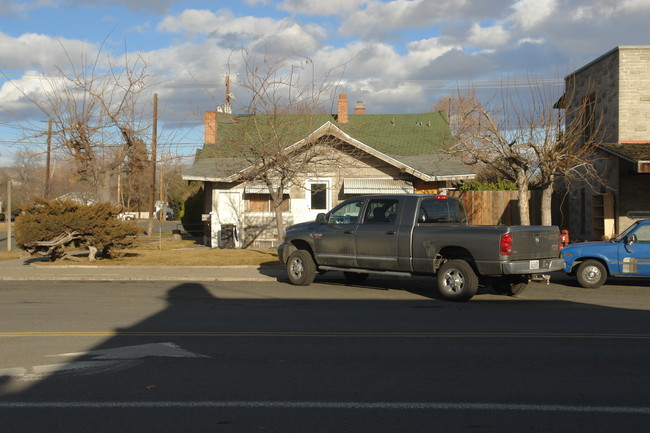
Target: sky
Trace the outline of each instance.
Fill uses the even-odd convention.
[[[471,85],[487,98],[505,84],[512,86],[535,79],[561,90],[562,77],[620,45],[650,45],[650,0],[268,0],[220,1],[187,0],[0,0],[0,167],[14,164],[14,153],[24,145],[33,150],[44,148],[38,140],[19,143],[15,126],[23,121],[42,122],[47,118],[25,95],[36,101],[43,97],[41,81],[80,58],[94,58],[98,51],[142,58],[154,78],[152,88],[159,96],[161,135],[167,134],[170,152],[191,156],[202,143],[202,113],[224,102],[224,76],[230,73],[235,90],[242,65],[233,60],[241,52],[262,57],[307,59],[320,74],[336,70],[336,92],[347,94],[352,106],[361,99],[369,114],[429,112],[440,98]]]

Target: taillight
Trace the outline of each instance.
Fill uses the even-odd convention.
[[[503,235],[502,235],[500,239],[500,255],[508,255],[512,254],[512,233],[507,233]]]

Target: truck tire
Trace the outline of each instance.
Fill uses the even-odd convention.
[[[310,253],[305,250],[297,250],[291,253],[287,261],[286,267],[288,278],[291,284],[295,285],[306,286],[311,284],[314,280],[316,273],[316,266]]]
[[[477,293],[478,287],[478,277],[470,265],[465,260],[456,259],[445,262],[438,270],[437,277],[438,289],[442,297],[447,300],[454,301],[466,301],[470,299]]]
[[[524,291],[528,284],[528,277],[523,275],[509,275],[500,277],[494,279],[492,285],[495,292],[502,295],[513,296],[517,295]]]
[[[596,260],[586,260],[579,265],[576,274],[577,279],[580,285],[585,288],[598,288],[604,284],[608,275],[607,270],[603,264]]]
[[[364,281],[368,278],[369,274],[367,273],[345,272],[343,272],[347,282],[353,284],[358,284]]]

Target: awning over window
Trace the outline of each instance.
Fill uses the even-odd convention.
[[[414,191],[412,184],[405,180],[366,178],[344,178],[344,194],[371,194],[394,193],[413,193]]]

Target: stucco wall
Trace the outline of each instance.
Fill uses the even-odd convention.
[[[284,226],[294,223],[313,220],[317,211],[309,211],[306,184],[309,179],[326,180],[330,182],[329,195],[329,208],[333,207],[350,196],[344,194],[343,179],[348,178],[415,179],[411,175],[400,173],[399,169],[373,156],[358,152],[342,152],[328,147],[322,150],[323,159],[305,169],[305,174],[289,189],[290,201],[290,211],[283,213]],[[271,212],[248,212],[244,185],[236,183],[227,184],[217,183],[211,184],[212,188],[209,195],[211,202],[211,211],[215,216],[212,229],[212,237],[217,238],[220,224],[236,224],[241,235],[255,236],[258,240],[258,246],[268,246],[271,240],[276,238],[275,214]],[[444,186],[444,182],[424,183],[418,181],[418,188],[436,189]]]

